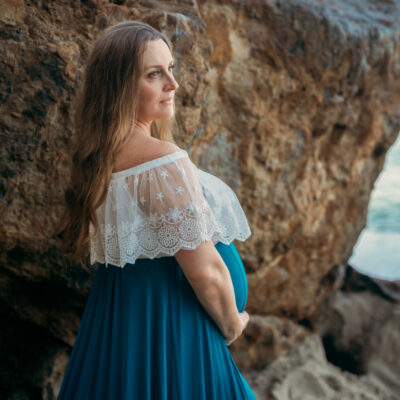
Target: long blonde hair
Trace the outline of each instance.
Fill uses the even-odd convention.
[[[115,151],[129,139],[138,113],[138,94],[137,85],[142,69],[143,53],[147,43],[152,40],[162,39],[168,46],[172,54],[172,44],[166,36],[149,25],[135,21],[126,21],[107,28],[95,43],[86,65],[82,87],[78,99],[72,148],[72,166],[69,183],[65,195],[65,210],[55,234],[61,239],[63,250],[72,253],[72,261],[80,263],[83,268],[89,272],[85,264],[88,260],[88,244],[99,228],[95,211],[105,201],[113,168]],[[172,118],[168,120],[154,120],[151,125],[151,135],[163,141],[174,142],[171,128],[176,119]],[[93,223],[94,231],[90,236],[90,223]]]

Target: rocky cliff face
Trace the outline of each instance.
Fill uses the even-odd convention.
[[[365,225],[368,200],[375,180],[382,168],[386,151],[394,141],[400,128],[400,2],[394,0],[385,2],[273,0],[257,1],[118,1],[90,0],[82,1],[0,0],[0,53],[2,61],[0,72],[1,127],[0,226],[0,310],[7,329],[1,334],[9,355],[3,359],[1,381],[5,391],[23,387],[30,393],[47,388],[48,393],[55,392],[79,325],[79,320],[92,279],[78,268],[65,268],[67,261],[53,238],[54,225],[60,216],[65,177],[71,161],[68,157],[76,91],[90,46],[101,31],[109,25],[127,19],[144,21],[167,33],[175,45],[180,88],[177,94],[177,143],[188,150],[194,162],[201,168],[219,176],[235,190],[248,218],[253,234],[245,243],[238,242],[237,246],[248,272],[249,294],[247,309],[258,323],[252,341],[259,344],[271,321],[264,318],[288,318],[292,320],[282,324],[297,338],[280,344],[276,351],[305,336],[302,326],[290,328],[292,322],[305,323],[319,313],[319,307],[338,286],[340,265],[348,259],[359,234]],[[268,357],[254,358],[254,365],[268,362]],[[16,364],[23,358],[23,367]]]
[[[249,273],[250,294],[248,307],[251,312],[287,315],[299,319],[311,314],[330,289],[326,281],[330,270],[351,256],[353,245],[364,226],[368,200],[375,179],[381,170],[385,152],[395,138],[399,129],[399,9],[392,3],[375,7],[368,3],[361,9],[358,2],[261,2],[222,2],[218,5],[211,1],[202,3],[201,11],[206,23],[205,34],[213,40],[213,50],[210,60],[210,88],[203,113],[204,133],[196,137],[194,152],[202,166],[220,174],[236,189],[250,219],[254,236],[240,247]]]
[[[299,328],[294,329],[294,324],[285,322],[286,328],[281,330],[283,321],[271,321],[271,317],[263,317],[265,326],[266,318],[270,319],[270,329],[276,333],[273,341],[264,329],[263,335],[257,335],[259,352],[258,358],[251,357],[255,342],[251,337],[261,324],[253,316],[253,322],[236,344],[239,349],[237,355],[241,355],[247,343],[250,355],[245,361],[252,360],[257,369],[251,370],[246,374],[246,378],[254,391],[257,399],[279,400],[300,399],[314,399],[333,400],[337,399],[394,400],[399,399],[400,389],[399,383],[400,369],[399,359],[400,351],[398,336],[400,320],[400,282],[388,282],[366,276],[355,271],[350,265],[340,267],[343,273],[339,290],[321,304],[317,318],[311,322],[313,333],[303,340],[299,340]],[[272,351],[282,349],[281,343],[285,340],[290,341],[290,345],[277,356]],[[242,363],[242,357],[237,359]]]

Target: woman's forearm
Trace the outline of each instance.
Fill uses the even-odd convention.
[[[209,269],[213,271],[209,276],[189,281],[196,295],[200,302],[215,322],[225,337],[233,337],[240,328],[241,324],[239,313],[236,306],[235,295],[233,285],[229,271],[225,264]]]

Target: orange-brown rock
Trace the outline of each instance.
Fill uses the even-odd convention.
[[[202,135],[197,135],[193,143],[193,150],[200,165],[220,175],[235,188],[249,218],[253,236],[238,247],[247,267],[249,286],[248,310],[252,313],[263,314],[271,313],[298,319],[310,316],[329,292],[325,277],[334,266],[348,260],[359,234],[365,225],[368,201],[375,180],[382,168],[386,151],[394,141],[400,128],[400,52],[399,29],[400,5],[394,2],[360,8],[358,2],[298,1],[266,1],[202,1],[199,9],[206,23],[205,33],[213,42],[213,51],[210,58],[210,88],[202,115]]]
[[[68,261],[53,238],[54,228],[60,216],[66,176],[71,163],[69,151],[76,92],[90,47],[99,33],[108,26],[127,18],[147,22],[166,33],[175,45],[178,81],[176,142],[189,151],[194,162],[201,168],[219,176],[235,190],[248,218],[253,234],[245,243],[236,242],[248,273],[249,292],[247,311],[262,318],[270,314],[295,321],[314,318],[319,306],[336,288],[341,265],[349,258],[358,236],[365,225],[369,195],[382,168],[386,151],[394,141],[400,128],[400,4],[394,1],[388,2],[274,0],[228,1],[69,0],[45,1],[0,0],[0,105],[1,146],[0,170],[0,309],[8,335],[3,342],[11,354],[2,367],[3,394],[10,394],[13,388],[27,388],[28,392],[40,391],[45,384],[49,399],[58,385],[48,378],[37,381],[37,374],[50,359],[59,360],[73,342],[92,278],[76,266],[66,268]],[[35,355],[41,348],[41,355],[20,366],[20,342]],[[257,362],[268,359],[264,353]]]

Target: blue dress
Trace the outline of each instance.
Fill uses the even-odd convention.
[[[213,320],[202,306],[174,256],[168,256],[153,259],[147,258],[138,259],[134,264],[127,264],[124,268],[98,263],[96,273],[83,314],[81,322],[58,397],[59,400],[226,400],[256,399],[254,394],[235,364],[222,334]],[[233,283],[238,311],[243,311],[247,301],[247,281],[244,265],[232,241],[229,246],[219,241],[215,246],[229,269]]]

